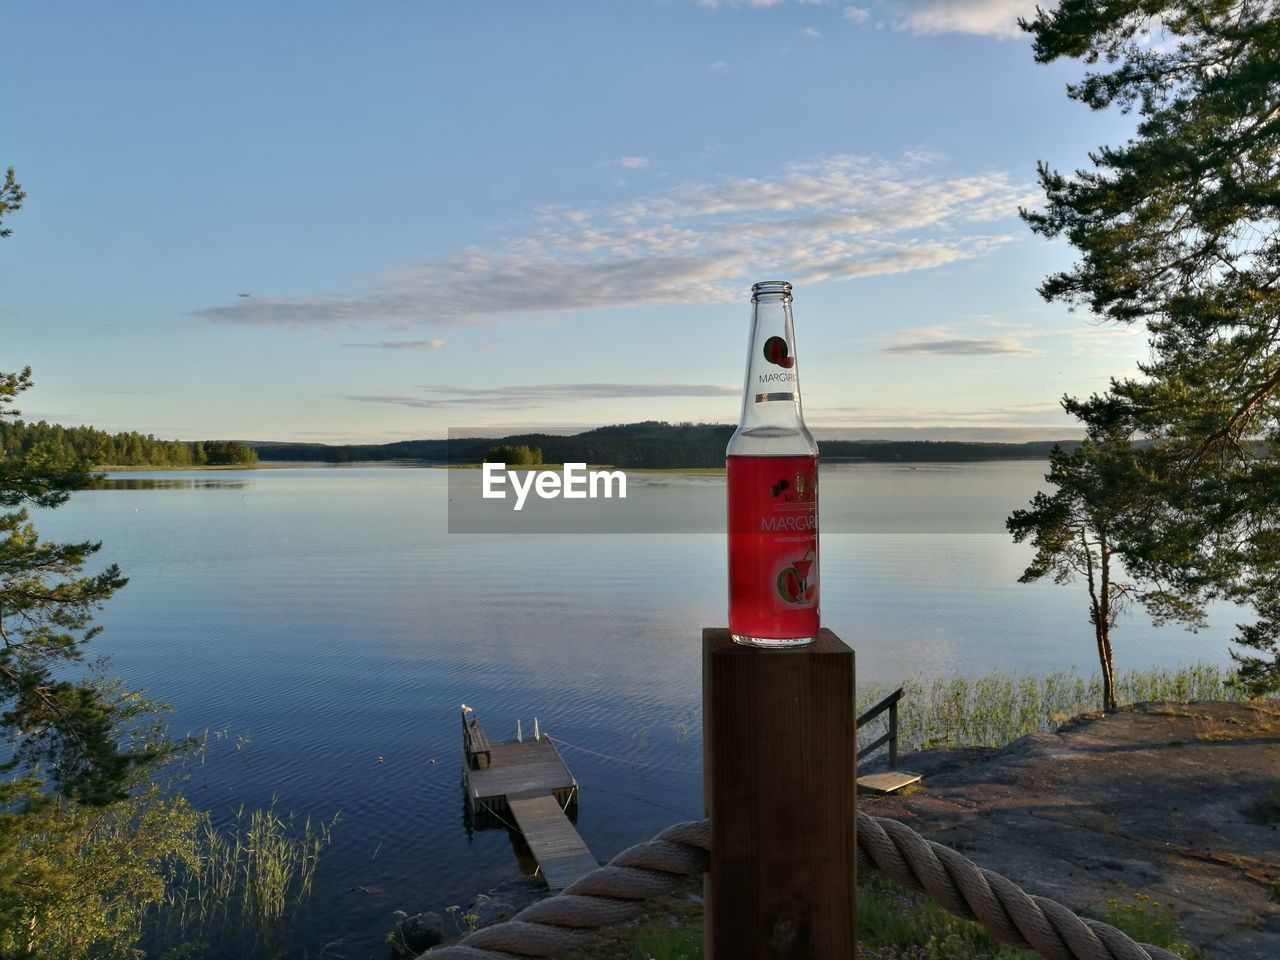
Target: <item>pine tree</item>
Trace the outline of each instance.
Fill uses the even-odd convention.
[[[0,238],[11,236],[12,230],[1,225],[6,214],[13,213],[20,209],[26,196],[20,183],[16,181],[14,167],[8,167],[4,180],[0,185]]]
[[[127,581],[115,564],[96,574],[85,574],[84,567],[101,545],[95,542],[53,543],[40,539],[25,506],[55,508],[65,503],[72,491],[86,485],[90,476],[83,462],[58,458],[50,445],[37,444],[28,453],[8,454],[0,464],[0,544],[0,734],[14,744],[11,756],[0,765],[0,772],[17,776],[0,784],[0,808],[48,777],[58,793],[95,805],[122,797],[130,768],[156,758],[152,749],[136,751],[119,743],[120,728],[133,712],[128,700],[90,677],[67,680],[63,665],[83,658],[84,649],[101,628],[92,624],[93,612]],[[0,374],[0,419],[16,417],[13,401],[31,385],[29,368],[17,374]]]
[[[1093,108],[1137,113],[1136,134],[1122,146],[1105,146],[1091,155],[1092,168],[1065,175],[1042,163],[1038,172],[1047,201],[1044,211],[1023,213],[1033,230],[1047,237],[1065,236],[1080,254],[1074,268],[1049,276],[1040,287],[1043,297],[1086,308],[1098,318],[1147,327],[1152,353],[1135,377],[1114,381],[1107,395],[1073,405],[1090,432],[1120,428],[1124,435],[1150,439],[1133,460],[1133,477],[1145,486],[1145,513],[1118,527],[1116,549],[1132,574],[1163,583],[1167,595],[1188,612],[1219,596],[1251,609],[1255,620],[1240,625],[1237,641],[1254,651],[1242,656],[1242,675],[1256,692],[1280,682],[1280,3],[1251,0],[1067,0],[1022,25],[1032,34],[1038,62],[1077,57],[1092,68],[1067,95]]]

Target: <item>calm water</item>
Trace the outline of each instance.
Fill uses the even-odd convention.
[[[344,955],[382,957],[393,910],[440,910],[519,874],[504,831],[465,832],[458,760],[458,704],[473,704],[491,737],[511,737],[517,717],[579,747],[563,753],[583,789],[578,830],[601,859],[679,819],[701,817],[700,628],[725,620],[724,537],[712,534],[548,536],[448,535],[446,470],[400,468],[313,468],[146,476],[180,481],[170,488],[90,490],[36,520],[45,537],[103,539],[102,559],[119,563],[132,580],[99,618],[107,629],[94,645],[112,655],[115,672],[174,705],[173,731],[225,731],[191,785],[192,798],[225,820],[237,805],[266,805],[276,794],[283,809],[341,819],[317,880],[311,920],[319,943],[347,936]],[[823,621],[856,649],[859,681],[891,683],[908,676],[1010,670],[1093,669],[1093,646],[1081,588],[1015,582],[1031,551],[1008,541],[1003,518],[1042,485],[1043,462],[973,465],[852,465],[824,468],[823,525],[862,532],[822,537]],[[1123,621],[1116,634],[1118,667],[1227,661],[1228,620],[1198,635],[1151,625],[1136,615]],[[647,498],[666,498],[672,511],[718,516],[723,509],[723,477],[631,476]]]

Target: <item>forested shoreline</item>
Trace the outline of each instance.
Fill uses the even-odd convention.
[[[0,454],[6,457],[47,456],[56,462],[65,461],[86,462],[96,467],[149,467],[252,466],[258,462],[258,455],[250,446],[238,441],[214,440],[194,441],[164,440],[134,432],[109,433],[88,426],[70,427],[40,421],[33,423],[0,420]]]
[[[213,440],[194,441],[164,440],[134,431],[110,433],[86,426],[68,427],[41,421],[30,423],[17,420],[0,424],[0,453],[12,457],[42,450],[52,457],[87,462],[96,467],[151,467],[252,466],[261,461],[343,463],[390,461],[423,461],[461,464],[482,462],[496,445],[539,448],[546,463],[583,462],[631,468],[703,468],[723,466],[725,447],[734,426],[653,421],[605,426],[570,435],[534,433],[507,436],[412,440],[391,443],[340,445]],[[1047,458],[1056,441],[1013,443],[870,439],[872,440],[819,440],[820,456],[831,461],[906,462],[956,462]],[[1076,441],[1057,442],[1070,449]]]
[[[415,460],[464,464],[482,462],[494,446],[525,447],[541,450],[543,463],[583,462],[629,468],[707,468],[724,466],[725,447],[735,426],[724,424],[645,422],[604,426],[569,435],[530,433],[502,436],[400,441],[386,444],[323,445],[319,444],[254,444],[256,450],[263,461],[348,463],[353,462]],[[1013,443],[870,439],[866,440],[819,440],[820,456],[833,461],[906,462],[954,462],[1022,459],[1047,459],[1056,441]],[[1074,447],[1077,441],[1063,440],[1062,447]]]

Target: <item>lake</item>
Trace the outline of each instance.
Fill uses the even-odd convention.
[[[726,620],[724,534],[448,534],[450,470],[400,467],[314,468],[114,475],[164,481],[159,488],[85,490],[59,510],[34,512],[45,537],[102,539],[102,562],[118,562],[131,581],[99,616],[105,630],[90,648],[111,655],[114,672],[173,705],[172,730],[221,732],[189,786],[191,798],[225,823],[238,805],[268,805],[324,818],[342,814],[317,877],[310,924],[318,944],[344,937],[343,955],[383,957],[393,911],[443,910],[520,873],[505,832],[465,830],[459,771],[458,704],[472,704],[492,739],[513,736],[517,717],[575,745],[563,754],[582,787],[579,830],[596,857],[607,858],[678,820],[701,817],[700,631]],[[1044,461],[971,464],[849,464],[823,467],[822,620],[856,650],[859,682],[889,684],[911,676],[1095,667],[1083,587],[1016,583],[1031,549],[1010,542],[1003,519],[1043,485]],[[1229,613],[1200,634],[1153,626],[1138,614],[1123,619],[1115,633],[1117,668],[1228,661]],[[716,475],[631,474],[635,494],[711,529],[722,523],[724,480]]]

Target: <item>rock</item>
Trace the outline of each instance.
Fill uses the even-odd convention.
[[[392,957],[396,960],[408,960],[443,942],[444,938],[443,922],[436,912],[427,912],[408,917],[399,921],[388,938],[392,947]]]
[[[539,881],[524,877],[501,884],[487,893],[478,895],[465,912],[475,917],[475,926],[479,928],[510,917],[532,903],[541,899],[547,895],[546,885]]]
[[[1201,949],[1206,960],[1254,960],[1276,957],[1275,939],[1280,927],[1273,891],[1280,888],[1280,824],[1266,815],[1280,781],[1280,716],[1270,704],[1204,703],[1180,705],[1140,705],[1102,718],[1079,720],[1052,733],[1031,734],[964,767],[951,766],[926,777],[920,790],[911,796],[858,797],[861,811],[905,822],[931,839],[960,850],[978,864],[1002,874],[1029,892],[1057,900],[1075,911],[1099,911],[1108,899],[1129,903],[1137,891],[1159,904],[1172,904],[1186,940]],[[922,772],[915,755],[901,758],[903,769]]]

